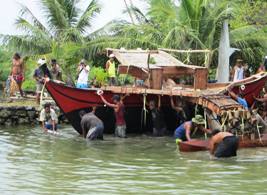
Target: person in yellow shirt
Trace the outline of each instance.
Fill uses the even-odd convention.
[[[115,85],[116,83],[116,71],[115,62],[114,58],[115,60],[115,56],[114,54],[110,54],[109,56],[109,60],[106,63],[106,72],[108,73],[108,77],[109,85]]]

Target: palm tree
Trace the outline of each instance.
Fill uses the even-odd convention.
[[[10,47],[30,55],[35,54],[41,54],[50,53],[52,50],[52,48],[63,43],[68,42],[73,42],[81,44],[86,41],[85,37],[87,29],[91,27],[91,22],[94,17],[99,13],[101,8],[97,0],[91,0],[87,7],[83,11],[79,9],[78,4],[80,0],[40,0],[41,5],[41,9],[46,20],[43,24],[31,11],[28,7],[21,5],[20,15],[17,20],[15,24],[19,30],[25,33],[21,35],[2,35],[3,41],[6,45]]]
[[[135,25],[125,22],[122,26],[122,23],[112,24],[106,34],[106,38],[101,40],[99,39],[95,40],[95,47],[99,46],[103,48],[104,42],[106,41],[117,47],[136,48],[138,47],[155,49],[160,47],[164,47],[178,49],[207,49],[212,50],[215,55],[219,44],[220,34],[223,21],[226,19],[233,20],[241,13],[240,5],[246,2],[249,3],[245,0],[235,1],[231,2],[226,0],[180,0],[177,5],[173,0],[147,0],[149,7],[147,14],[145,14],[139,9],[135,7],[131,7],[131,10],[135,13],[134,15],[139,23]],[[249,54],[249,60],[253,61],[255,57],[263,47],[260,43],[261,43],[264,38],[266,41],[266,32],[264,32],[264,27],[246,23],[246,24],[231,29],[230,35],[231,39],[231,46],[240,48],[247,54]],[[192,60],[198,61],[200,59],[197,58]],[[257,48],[254,52],[252,48]]]

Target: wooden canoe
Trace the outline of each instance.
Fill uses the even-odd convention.
[[[209,150],[209,140],[193,140],[189,141],[181,142],[179,145],[179,150],[182,152],[193,152]],[[261,140],[259,139],[252,140],[250,139],[242,139],[240,136],[239,143],[239,148],[246,148],[263,147],[267,147],[267,133],[266,133],[262,135]]]

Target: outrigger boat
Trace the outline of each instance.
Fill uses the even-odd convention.
[[[129,108],[138,108],[138,112],[134,111],[134,117],[131,116],[132,124],[140,124],[138,121],[142,120],[142,110],[145,110],[145,103],[150,100],[156,100],[161,96],[162,107],[166,107],[170,106],[170,96],[182,98],[187,101],[203,107],[218,116],[229,110],[242,110],[242,106],[225,94],[230,85],[232,90],[237,94],[242,93],[250,106],[254,101],[253,96],[258,96],[265,84],[267,77],[266,73],[257,74],[236,83],[208,83],[208,69],[204,67],[190,65],[186,65],[169,54],[162,50],[143,50],[107,49],[107,55],[113,53],[116,59],[120,64],[118,67],[118,74],[127,74],[139,79],[148,81],[148,86],[104,86],[100,89],[104,91],[104,96],[107,100],[111,101],[113,95],[118,94],[123,95],[128,94],[124,100],[125,106]],[[50,80],[46,82],[45,86],[47,90],[68,119],[76,131],[81,134],[79,111],[88,109],[94,106],[105,106],[97,94],[99,88],[81,89],[70,87],[58,82]],[[169,87],[163,87],[163,82],[168,78],[176,79],[185,78],[191,82],[186,83],[177,82],[175,86]],[[106,128],[112,122],[110,118],[101,117],[104,122]],[[192,150],[193,141],[190,146],[185,144],[180,148],[190,148],[181,150],[186,151]],[[200,146],[202,144],[195,144]]]

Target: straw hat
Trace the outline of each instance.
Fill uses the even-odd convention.
[[[192,122],[199,125],[204,125],[205,123],[205,118],[204,120],[203,116],[199,115],[196,115],[193,119],[192,117]]]

